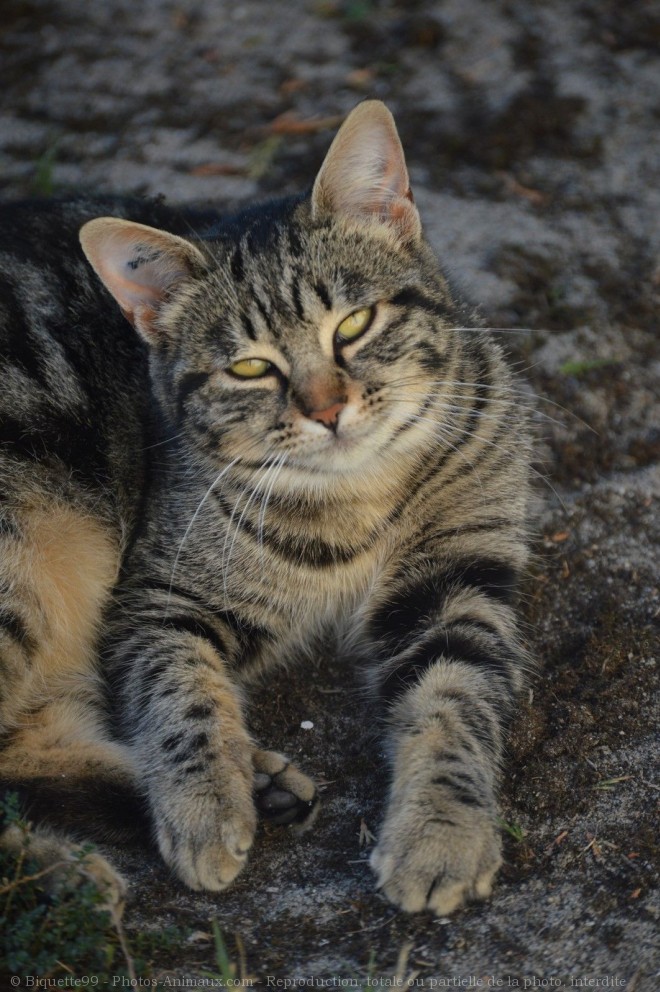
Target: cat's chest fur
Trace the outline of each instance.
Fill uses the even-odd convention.
[[[195,512],[189,510],[180,523],[189,522],[177,546],[175,537],[168,541],[161,528],[159,555],[149,554],[168,565],[160,580],[200,591],[219,616],[229,611],[247,624],[267,624],[270,635],[257,654],[238,663],[245,678],[273,663],[285,662],[319,648],[330,651],[359,644],[361,627],[373,601],[386,593],[389,577],[401,566],[412,524],[409,518],[408,493],[415,465],[400,464],[398,472],[383,473],[380,478],[358,477],[317,501],[285,487],[267,501],[253,495],[259,479],[241,482],[211,495],[201,509],[193,527],[189,523]]]

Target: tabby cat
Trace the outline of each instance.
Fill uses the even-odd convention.
[[[515,620],[516,586],[527,562],[528,436],[500,350],[453,298],[422,233],[394,120],[381,102],[367,100],[350,113],[330,149],[309,195],[287,198],[217,219],[199,236],[200,217],[153,203],[114,203],[112,218],[102,200],[6,206],[0,258],[2,370],[0,405],[0,780],[20,796],[31,819],[75,817],[112,819],[117,839],[142,813],[166,863],[190,889],[222,891],[247,862],[259,812],[281,822],[309,823],[318,808],[315,785],[278,753],[259,749],[245,728],[246,689],[268,666],[304,655],[313,645],[341,644],[364,670],[387,727],[392,784],[371,862],[379,887],[406,911],[452,912],[467,899],[487,896],[501,861],[495,794],[505,731],[528,665]],[[78,850],[70,835],[37,825],[31,851],[43,862],[75,860]],[[105,883],[110,904],[122,903],[125,883],[98,853],[78,862],[78,869]],[[1,837],[6,847],[21,843],[20,829],[10,824]]]

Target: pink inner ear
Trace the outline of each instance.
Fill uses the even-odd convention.
[[[187,275],[189,271],[163,249],[145,242],[144,236],[133,231],[120,228],[111,234],[104,245],[100,245],[99,274],[125,311],[144,304],[153,304],[162,299],[168,289]]]
[[[156,324],[160,304],[177,285],[190,278],[195,267],[204,265],[204,258],[195,246],[184,239],[150,227],[116,218],[98,218],[84,225],[80,233],[81,244],[89,261],[128,319],[148,339],[159,333]]]
[[[130,276],[123,275],[117,261],[113,259],[108,265],[104,265],[101,272],[101,277],[113,294],[124,311],[131,312],[136,306],[156,303],[162,298],[163,292],[156,283],[152,282],[145,278],[149,273],[141,272],[142,279],[138,281]],[[130,263],[123,263],[124,270],[128,269]]]
[[[403,152],[392,116],[381,102],[368,101],[358,106],[349,116],[335,138],[317,178],[312,195],[313,210],[329,211],[358,219],[376,217],[406,238],[419,236],[421,228],[417,211],[413,204],[408,175]]]

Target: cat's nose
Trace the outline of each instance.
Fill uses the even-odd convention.
[[[344,401],[338,401],[322,410],[312,410],[307,414],[310,419],[319,422],[329,429],[336,432],[341,411],[345,408],[346,404]]]

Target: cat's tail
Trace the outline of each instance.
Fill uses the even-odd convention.
[[[112,777],[65,779],[46,777],[31,777],[22,779],[0,779],[0,845],[2,832],[10,823],[19,821],[30,826],[50,828],[75,840],[123,844],[145,844],[151,842],[146,803],[130,781]]]

